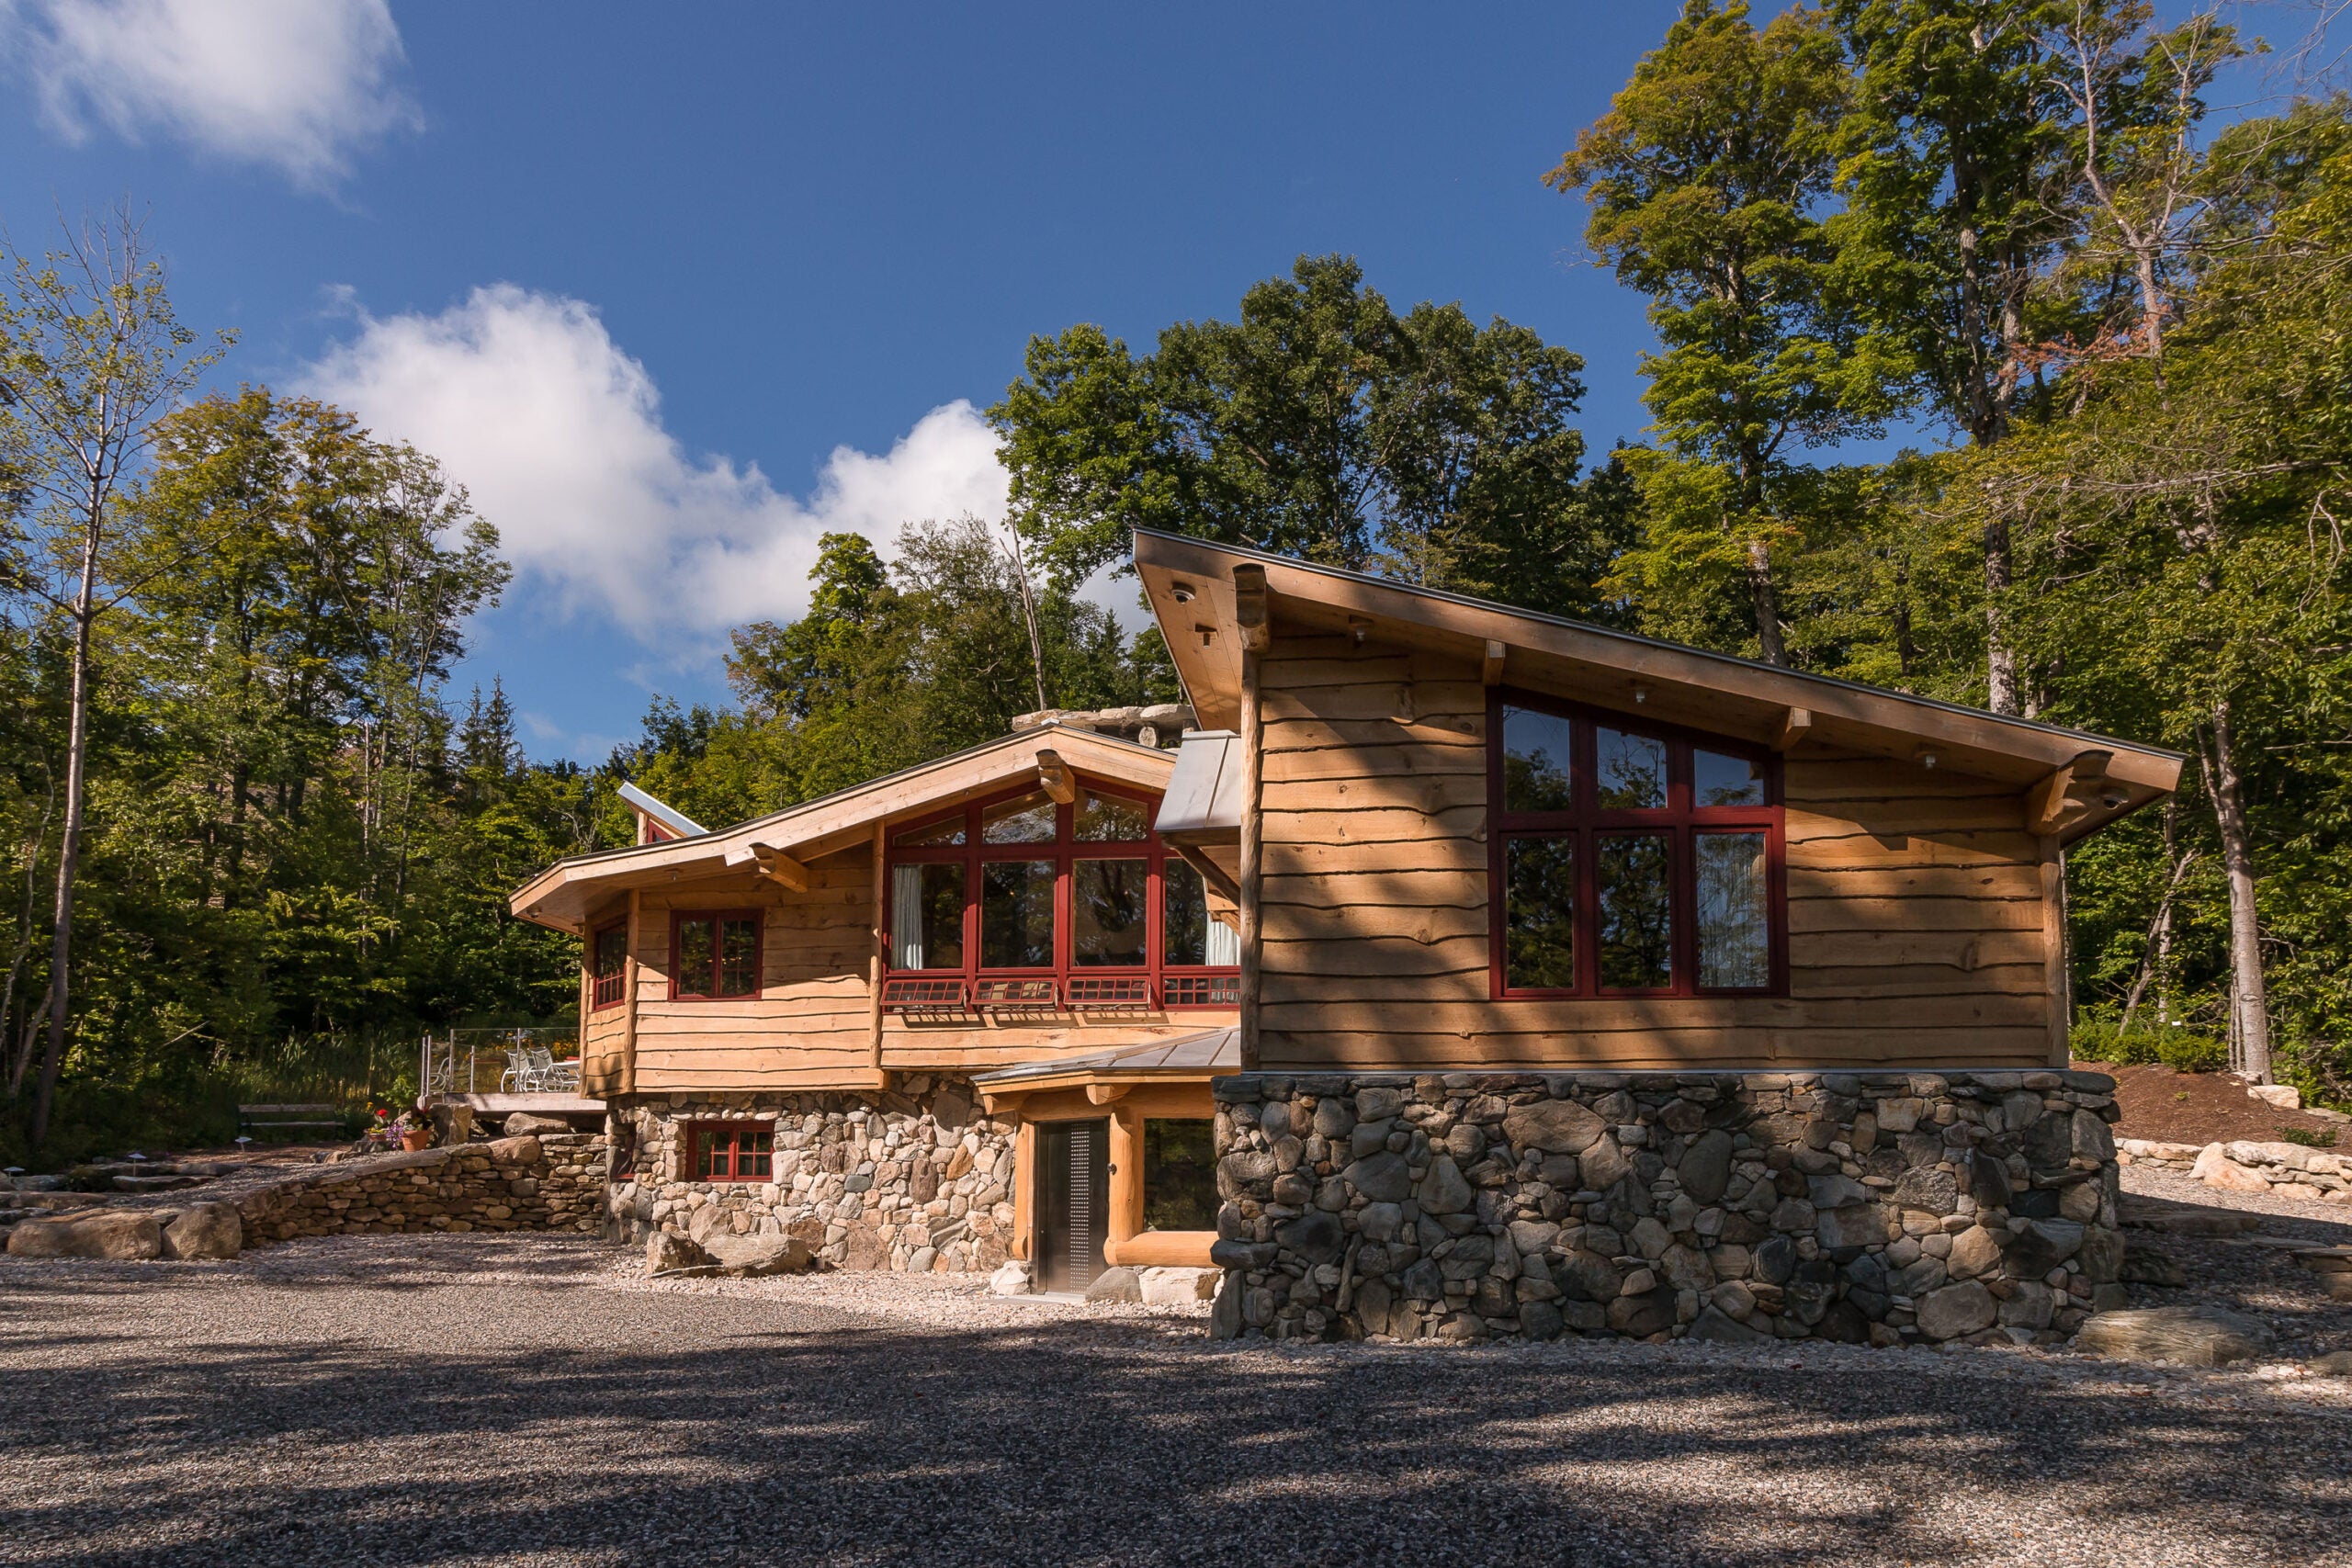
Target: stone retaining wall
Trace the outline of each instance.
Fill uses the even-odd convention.
[[[1551,1337],[1566,1330],[1649,1337],[1827,1337],[1854,1343],[2049,1341],[2071,1333],[2094,1308],[2121,1305],[2110,1077],[2083,1071],[2081,1072],[1249,1075],[1216,1079],[1221,1209],[1215,1260],[1227,1270],[1212,1332],[1293,1337]]]
[[[916,1075],[900,1094],[664,1095],[616,1110],[615,1124],[636,1151],[632,1175],[611,1193],[611,1226],[623,1240],[639,1241],[656,1229],[701,1241],[714,1232],[789,1235],[805,1242],[820,1261],[842,1269],[952,1272],[989,1272],[1006,1261],[1013,1234],[1014,1125],[983,1116],[968,1082]],[[772,1177],[767,1182],[707,1182],[686,1179],[687,1129],[695,1122],[739,1121],[771,1122],[775,1129]]]
[[[2118,1142],[2118,1163],[2139,1164],[2188,1175],[2222,1190],[2263,1193],[2302,1201],[2352,1205],[2352,1156],[2282,1142],[2239,1141],[2197,1145],[2129,1139]]]
[[[609,1142],[603,1134],[576,1134],[514,1137],[357,1159],[325,1167],[247,1194],[238,1204],[246,1247],[306,1236],[419,1231],[597,1231]]]

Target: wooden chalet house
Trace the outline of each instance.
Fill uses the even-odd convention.
[[[1219,1224],[1211,1079],[1294,1088],[1301,1075],[1997,1070],[2064,1067],[2069,1016],[2062,858],[2065,845],[2175,787],[2178,755],[1182,536],[1139,532],[1134,558],[1197,715],[1174,750],[1066,725],[1029,730],[765,818],[709,832],[642,796],[638,846],[559,863],[514,896],[516,914],[582,937],[584,1089],[607,1101],[620,1140],[615,1210],[632,1228],[790,1230],[847,1267],[981,1270],[1024,1258],[1046,1287],[1080,1287],[1105,1265],[1208,1264]],[[1266,1226],[1246,1204],[1227,1238]]]

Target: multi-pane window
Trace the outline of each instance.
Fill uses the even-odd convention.
[[[590,956],[591,1008],[600,1010],[624,1001],[628,929],[625,921],[599,929],[593,934]]]
[[[758,996],[760,980],[760,917],[756,911],[683,912],[673,919],[673,998],[718,999]]]
[[[1238,948],[1229,927],[1212,919],[1201,874],[1166,850],[1151,831],[1152,802],[1083,784],[1074,803],[1058,804],[1040,791],[1019,791],[892,830],[888,839],[888,961],[893,975],[1031,981],[1066,1005],[1235,1006]]]
[[[711,1182],[771,1180],[773,1168],[774,1123],[767,1122],[746,1121],[695,1123],[689,1128],[689,1168],[693,1173],[690,1179]]]
[[[1774,991],[1784,968],[1785,930],[1779,875],[1781,815],[1776,762],[1769,752],[1731,741],[1668,730],[1539,698],[1499,696],[1490,712],[1490,807],[1494,816],[1495,985],[1503,996],[1680,995]]]

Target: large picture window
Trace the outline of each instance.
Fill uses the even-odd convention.
[[[672,977],[671,995],[673,999],[718,999],[752,998],[760,994],[761,920],[757,911],[680,912],[673,918]]]
[[[1502,997],[1769,994],[1786,989],[1781,800],[1778,760],[1768,750],[1532,696],[1503,693],[1489,711],[1489,806],[1496,829],[1492,836],[1494,990]]]
[[[1170,1008],[1238,1005],[1238,941],[1230,928],[1212,919],[1202,877],[1151,834],[1152,801],[1082,781],[1075,802],[1059,805],[1041,792],[1018,790],[891,829],[888,840],[888,959],[892,976],[966,981],[977,1003],[982,981],[1033,982],[995,990],[1034,1007],[1047,988],[1054,1005],[1071,1009],[1110,1006]]]

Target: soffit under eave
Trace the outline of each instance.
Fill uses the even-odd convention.
[[[1239,640],[1232,607],[1231,566],[1240,561],[1266,567],[1271,614],[1283,627],[1342,634],[1360,625],[1368,639],[1449,653],[1478,665],[1490,637],[1507,648],[1503,682],[1702,729],[1776,745],[1789,710],[1802,706],[1814,721],[1804,746],[1831,747],[1906,761],[1932,750],[1939,767],[2028,788],[2086,750],[2109,750],[2107,776],[2133,793],[2154,799],[2176,788],[2182,762],[2177,755],[2098,738],[2009,724],[1996,716],[1919,703],[1897,694],[1725,662],[1710,656],[1446,600],[1419,598],[1407,591],[1327,573],[1303,564],[1235,554],[1212,545],[1138,536],[1137,569],[1204,725],[1238,723]]]
[[[1053,750],[1080,773],[1150,791],[1164,788],[1175,755],[1075,729],[1049,727],[911,775],[811,804],[806,811],[773,816],[696,837],[639,847],[621,855],[552,867],[509,897],[514,917],[579,934],[589,908],[615,891],[674,886],[694,879],[747,872],[753,866],[748,852],[754,843],[809,862],[871,841],[876,826],[919,818],[1012,785],[1036,773],[1039,752]]]

